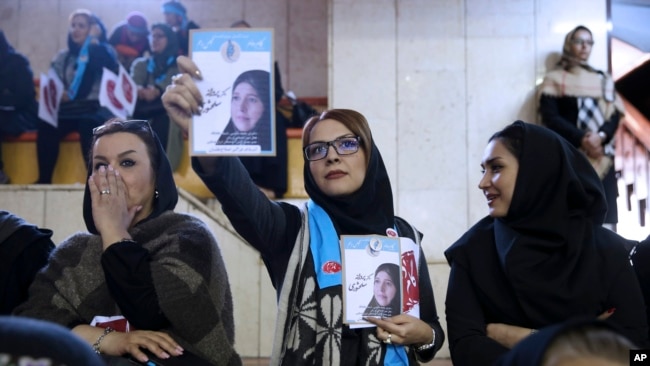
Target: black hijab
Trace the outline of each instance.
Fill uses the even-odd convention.
[[[595,247],[594,227],[602,225],[606,209],[606,202],[601,181],[584,155],[556,133],[546,128],[518,121],[513,124],[524,130],[518,174],[511,204],[507,216],[495,220],[494,233],[501,264],[507,277],[532,317],[542,317],[551,310],[580,312],[598,301],[600,288],[593,286],[593,275],[598,269],[598,260]]]
[[[309,162],[305,160],[304,173],[305,188],[308,195],[311,199],[326,211],[339,235],[364,235],[371,234],[386,235],[386,229],[395,227],[392,191],[390,181],[383,160],[377,147],[372,141],[361,141],[362,145],[370,142],[371,148],[365,150],[370,152],[365,178],[361,186],[356,192],[344,197],[332,197],[324,194],[316,184],[309,168]]]
[[[143,139],[148,148],[150,157],[155,175],[155,187],[158,197],[154,199],[152,211],[148,217],[140,221],[138,224],[157,217],[166,211],[173,210],[178,200],[178,193],[169,161],[157,136],[153,132],[150,127],[141,127],[148,129],[147,134],[153,138],[148,142]],[[83,214],[87,229],[90,233],[99,234],[95,226],[92,214],[91,197],[88,183],[88,179],[93,171],[93,160],[91,155],[88,160],[89,162],[83,204]],[[139,137],[143,138],[132,130],[137,128],[127,122],[109,122],[108,125],[114,124],[119,126],[111,127],[110,132],[102,133],[101,137],[110,133],[125,132],[133,133]],[[91,153],[95,146],[96,136],[93,140],[91,147]]]
[[[520,128],[522,133],[519,167],[511,204],[506,217],[494,219],[488,216],[479,222],[445,252],[448,260],[457,262],[471,272],[495,256],[494,251],[504,276],[505,287],[510,288],[513,299],[503,301],[517,301],[530,325],[537,326],[557,322],[579,314],[598,314],[599,301],[608,289],[602,284],[593,284],[601,262],[596,250],[595,228],[602,224],[606,210],[606,203],[601,182],[585,156],[564,139],[547,128],[517,121],[507,128]],[[474,273],[476,278],[487,274]],[[496,289],[499,285],[491,285]]]
[[[575,222],[585,221],[593,225],[602,225],[607,208],[601,181],[585,156],[559,135],[549,129],[517,120],[510,126],[523,129],[523,136],[520,156],[518,157],[519,167],[513,198],[507,216],[496,220],[520,231],[545,231],[563,238],[574,237],[575,227],[569,225],[568,220]],[[566,241],[566,239],[555,238],[556,241]]]

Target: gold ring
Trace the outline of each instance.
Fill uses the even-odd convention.
[[[101,192],[100,190],[100,195],[110,195],[110,190],[102,190]]]
[[[392,344],[392,340],[391,339],[392,335],[393,334],[389,333],[387,338],[384,341],[384,343],[388,344]]]

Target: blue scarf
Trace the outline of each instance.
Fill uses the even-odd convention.
[[[75,73],[74,78],[70,86],[68,91],[68,95],[71,100],[74,100],[77,94],[79,88],[81,84],[85,70],[89,60],[89,47],[92,36],[88,36],[84,42],[79,52],[76,62],[77,68]]]
[[[159,76],[155,77],[154,73],[155,67],[155,63],[154,58],[155,57],[151,56],[147,64],[147,72],[153,76],[154,76],[155,85],[156,84],[160,84],[165,79],[166,75],[166,70],[170,67],[168,66],[172,65],[175,59],[172,55],[167,59],[165,67],[163,71]]]
[[[335,273],[327,273],[324,269],[326,263],[331,262],[341,265],[341,255],[339,245],[339,237],[329,216],[320,206],[310,199],[308,202],[309,226],[310,234],[310,248],[314,262],[314,266],[319,287],[321,289],[333,286],[342,285],[342,270]],[[384,359],[384,366],[397,366],[404,365],[408,366],[408,357],[404,346],[391,344],[386,346],[386,353]]]

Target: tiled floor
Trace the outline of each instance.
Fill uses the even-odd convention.
[[[243,358],[243,366],[269,366],[269,359],[251,358]],[[426,366],[452,366],[451,360],[447,359],[435,359],[428,363],[421,365]]]

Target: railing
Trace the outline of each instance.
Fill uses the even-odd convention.
[[[650,183],[650,121],[630,103],[624,99],[626,111],[625,117],[621,121],[617,135],[616,146],[616,166],[620,174],[620,178],[625,184],[625,191],[618,193],[625,195],[627,209],[632,210],[635,204],[639,215],[638,219],[640,226],[645,226],[645,218],[648,208],[648,199]]]

